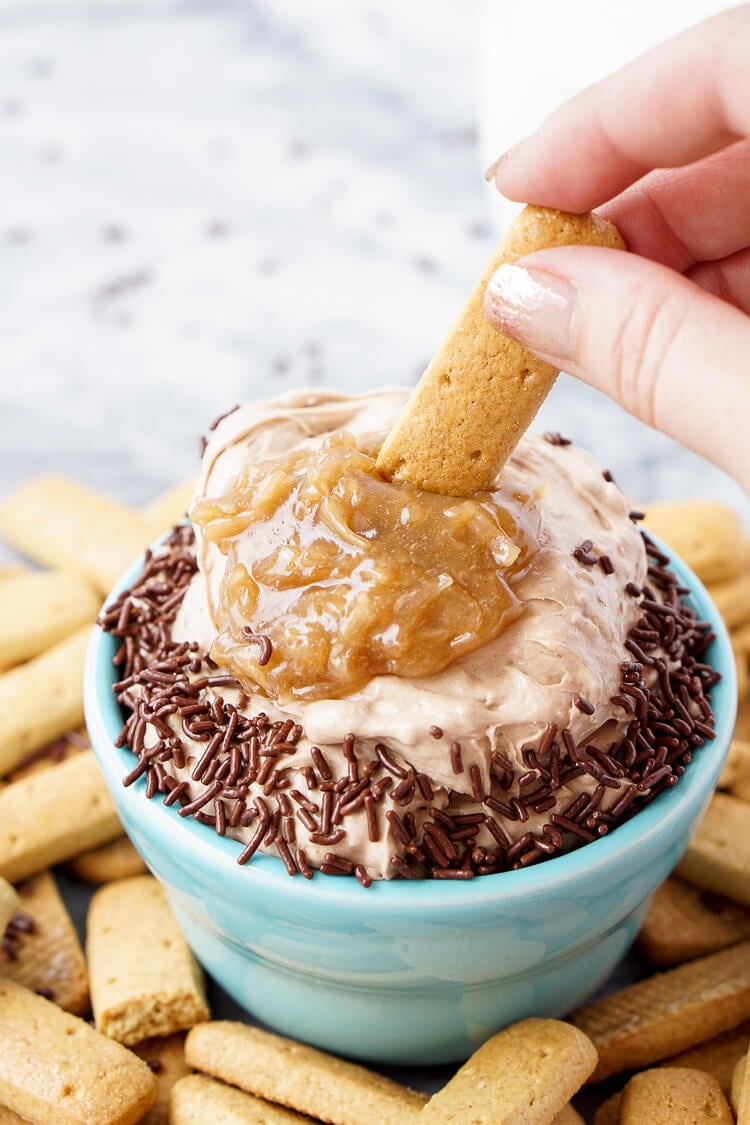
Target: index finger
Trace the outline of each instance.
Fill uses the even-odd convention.
[[[567,102],[548,119],[536,133],[506,153],[490,171],[500,192],[512,199],[579,213],[602,204],[653,168],[681,166],[705,156],[750,133],[750,98],[747,93],[747,71],[750,64],[750,5],[743,5],[720,15],[659,46]]]

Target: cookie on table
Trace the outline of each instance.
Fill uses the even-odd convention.
[[[103,884],[147,873],[147,866],[127,836],[123,835],[117,839],[98,848],[79,854],[69,861],[68,868],[75,877],[89,883]]]
[[[619,1119],[620,1125],[710,1125],[734,1125],[734,1117],[720,1086],[712,1076],[700,1071],[687,1068],[662,1068],[642,1072],[632,1077],[624,1088]]]
[[[591,1080],[599,1081],[624,1071],[648,1066],[715,1037],[750,1018],[750,940],[655,975],[593,1002],[573,1013],[568,1019],[591,1039],[598,1051],[599,1061]]]
[[[27,662],[0,674],[0,713],[3,717],[3,736],[0,740],[0,776],[8,773],[43,746],[83,723],[83,675],[85,659],[91,635],[91,625],[85,625]]]
[[[45,872],[19,885],[19,907],[26,924],[17,937],[5,950],[0,950],[0,974],[53,1001],[62,1008],[76,1015],[87,1014],[89,1006],[89,992],[87,967],[75,928],[51,873]]]
[[[347,1125],[354,1121],[370,1121],[385,1125],[403,1125],[407,1122],[422,1120],[421,1112],[427,1100],[425,1096],[359,1066],[306,1045],[241,1023],[230,1021],[214,1021],[197,1025],[187,1036],[185,1054],[189,1066],[241,1088],[247,1092],[334,1125]]]
[[[209,1121],[215,1125],[304,1125],[310,1122],[310,1118],[260,1099],[253,1095],[201,1074],[194,1074],[179,1081],[173,1089],[170,1104],[169,1125],[206,1125]]]
[[[495,1035],[476,1051],[444,1088],[434,1095],[422,1113],[422,1121],[431,1125],[466,1125],[470,1122],[491,1122],[495,1125],[549,1125],[593,1072],[597,1063],[596,1049],[586,1036],[569,1024],[557,1020],[527,1019],[513,1025]]]
[[[718,501],[696,499],[650,503],[645,505],[645,526],[666,543],[698,576],[705,583],[716,583],[734,579],[741,571],[744,559],[744,532],[737,514],[732,508]]]
[[[18,895],[14,889],[8,881],[0,876],[0,938],[18,905]]]
[[[93,752],[86,750],[61,763],[0,788],[0,875],[12,882],[23,880],[58,863],[68,860],[80,852],[100,845],[121,835],[122,827]]]
[[[609,1097],[600,1105],[596,1111],[592,1121],[592,1125],[619,1125],[620,1119],[620,1111],[623,1095],[623,1091],[619,1091]]]
[[[654,966],[667,967],[704,956],[750,938],[750,909],[719,894],[696,887],[672,876],[656,890],[648,913],[638,936],[638,946],[641,952]]]
[[[723,895],[750,907],[750,804],[732,795],[720,792],[715,794],[701,823],[676,869],[679,877],[697,886]]]
[[[43,565],[63,568],[82,575],[92,583],[101,594],[106,594],[146,547],[151,537],[151,529],[146,520],[131,508],[74,480],[61,476],[50,475],[31,478],[0,500],[0,531],[17,550]]]
[[[156,1079],[146,1063],[125,1048],[95,1031],[89,1024],[7,978],[0,979],[0,1103],[39,1125],[135,1125],[156,1100]]]
[[[191,1027],[209,1017],[203,973],[187,944],[159,883],[152,876],[138,876],[105,885],[95,893],[90,903],[87,921],[87,947],[92,1005],[96,1026],[102,1033],[128,1046],[153,1036],[166,1036]]]
[[[133,1046],[134,1053],[149,1065],[156,1078],[157,1084],[157,1100],[141,1121],[140,1125],[170,1125],[169,1107],[172,1089],[181,1079],[192,1073],[184,1058],[184,1034],[181,1033],[162,1038],[156,1037],[147,1039]]]
[[[719,1083],[726,1097],[730,1095],[732,1076],[737,1062],[744,1054],[750,1041],[750,1020],[746,1020],[734,1028],[716,1037],[665,1060],[658,1065],[694,1068],[704,1071],[712,1075]]]
[[[0,619],[2,626],[0,633],[0,670],[4,670],[38,655],[65,638],[85,624],[93,624],[101,604],[101,597],[84,578],[69,571],[56,569],[25,573],[0,581]]]

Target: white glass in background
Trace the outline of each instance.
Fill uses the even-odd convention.
[[[480,151],[484,167],[517,141],[535,129],[562,101],[660,42],[732,5],[715,0],[628,0],[624,3],[598,0],[482,0],[478,58]],[[498,196],[493,201],[499,231],[504,229],[519,208]]]

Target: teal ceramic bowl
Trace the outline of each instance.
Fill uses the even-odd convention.
[[[680,579],[694,591],[691,602],[717,633],[707,658],[723,678],[712,691],[717,725],[716,739],[696,752],[681,781],[607,836],[529,869],[476,878],[472,882],[383,881],[364,889],[353,879],[316,875],[312,881],[289,877],[279,859],[257,855],[246,868],[236,865],[239,844],[145,796],[144,778],[125,790],[121,780],[134,765],[131,753],[113,745],[123,719],[111,692],[115,640],[96,628],[89,651],[85,680],[86,719],[93,746],[126,831],[167,893],[190,944],[209,973],[252,1015],[283,1033],[337,1053],[383,1063],[436,1064],[463,1059],[497,1029],[526,1016],[560,1017],[584,1001],[607,978],[633,940],[646,913],[651,894],[678,862],[712,794],[728,749],[735,720],[735,673],[731,647],[724,627],[703,586],[679,560],[672,565]],[[111,596],[134,582],[142,565],[139,560]]]

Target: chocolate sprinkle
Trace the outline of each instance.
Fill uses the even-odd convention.
[[[479,764],[472,764],[466,778],[460,742],[451,742],[446,758],[462,792],[480,811],[449,812],[437,806],[442,797],[427,774],[416,771],[384,743],[366,744],[349,733],[338,748],[311,747],[305,765],[292,762],[304,733],[300,725],[246,712],[249,701],[233,676],[219,669],[198,645],[171,641],[171,627],[196,568],[192,529],[180,525],[157,554],[148,553],[136,584],[103,610],[99,624],[121,642],[114,659],[119,679],[113,689],[125,715],[117,745],[129,747],[136,759],[123,784],[142,784],[146,794],[225,835],[249,832],[236,860],[245,865],[260,848],[274,850],[290,875],[313,876],[304,844],[325,847],[320,869],[324,875],[355,877],[365,888],[372,883],[371,873],[345,856],[349,818],[362,817],[369,841],[378,842],[387,828],[396,851],[388,860],[394,874],[404,878],[465,879],[527,866],[604,835],[681,777],[694,752],[715,736],[709,692],[719,677],[703,659],[712,631],[682,599],[686,592],[668,568],[668,558],[643,534],[649,564],[647,585],[624,584],[625,593],[640,600],[638,621],[625,642],[631,658],[621,663],[619,688],[611,700],[622,716],[618,740],[577,744],[570,731],[548,722],[534,743],[523,748],[521,768],[499,748],[492,749],[486,793]],[[33,932],[33,920],[19,912],[10,920],[1,947],[11,959],[23,934]],[[573,552],[584,565],[598,564],[609,574],[606,555],[597,556],[589,539]],[[585,774],[594,780],[594,790],[571,798],[569,784]],[[273,654],[268,637],[247,632],[248,642],[260,644],[260,662]],[[574,705],[587,716],[595,712],[590,701],[579,695]],[[170,776],[169,766],[188,773],[189,781]],[[445,732],[434,723],[428,734],[439,741]]]
[[[542,435],[545,441],[554,446],[561,447],[566,447],[572,444],[571,440],[564,437],[558,432],[549,431]]]

